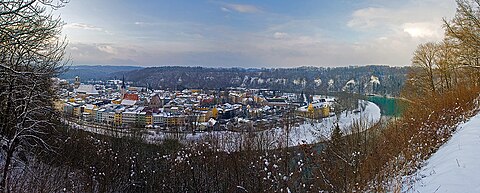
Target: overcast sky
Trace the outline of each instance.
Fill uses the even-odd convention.
[[[412,52],[419,43],[439,40],[443,37],[442,18],[453,18],[456,6],[454,0],[322,0],[280,1],[276,0],[248,1],[153,0],[132,1],[122,0],[73,0],[57,12],[66,23],[63,30],[69,42],[67,52],[75,64],[163,66],[168,65],[222,67],[285,67],[308,66],[341,66],[375,64],[383,64],[399,66],[409,65]]]

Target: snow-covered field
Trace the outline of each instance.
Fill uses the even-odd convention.
[[[417,173],[412,176],[408,177],[410,182],[406,182],[403,188],[405,192],[435,192],[439,193],[450,192],[456,192],[469,193],[480,192],[480,112],[467,122],[459,125],[456,131],[448,142],[440,147],[437,152],[432,155],[425,163],[426,163]]]
[[[337,122],[344,133],[350,133],[349,129],[351,125],[358,121],[361,121],[366,124],[369,125],[376,123],[380,120],[381,115],[379,107],[371,102],[360,100],[360,107],[356,113],[352,112],[343,112],[340,117],[334,116],[325,118],[317,122],[307,122],[296,127],[290,128],[288,134],[288,146],[294,146],[304,144],[311,144],[320,142],[329,139],[331,133]],[[286,147],[287,133],[285,128],[275,128],[269,130],[251,133],[246,133],[227,131],[199,132],[194,135],[190,134],[187,134],[182,141],[186,143],[206,140],[214,138],[219,142],[218,145],[220,149],[227,151],[239,151],[247,145],[253,145],[255,149],[262,149],[266,148],[270,149],[275,148]],[[163,139],[166,137],[164,133],[155,133],[147,137],[147,141],[158,141]]]
[[[379,121],[381,116],[380,112],[380,108],[372,102],[364,101],[359,101],[362,105],[357,113],[349,112],[343,112],[340,117],[334,116],[322,119],[320,122],[310,123],[305,123],[297,127],[291,129],[289,133],[289,145],[311,144],[314,143],[329,139],[332,131],[334,127],[337,123],[344,133],[350,133],[349,129],[351,125],[357,121],[361,121],[366,123],[370,125],[375,123]],[[283,129],[277,127],[274,131],[283,137],[286,133]]]

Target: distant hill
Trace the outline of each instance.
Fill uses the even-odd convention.
[[[77,66],[72,66],[66,67],[66,71],[59,76],[60,78],[69,80],[70,79],[74,79],[75,75],[80,77],[82,81],[85,80],[101,80],[110,79],[122,73],[119,72],[125,72],[129,71],[142,69],[144,67],[132,66],[112,66],[98,65],[92,66],[84,65],[81,65]],[[121,77],[116,77],[119,78]]]
[[[125,74],[126,79],[133,82],[137,86],[149,86],[156,89],[171,89],[194,88],[217,89],[229,87],[263,88],[279,90],[290,92],[300,92],[321,93],[342,91],[353,92],[364,94],[379,94],[398,95],[405,81],[409,67],[370,66],[325,68],[321,67],[312,67],[261,69],[227,68],[180,67],[169,66],[167,67],[160,67],[140,68],[128,72],[114,73],[117,77]]]

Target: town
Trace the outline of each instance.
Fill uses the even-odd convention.
[[[176,90],[154,90],[147,87],[140,87],[130,86],[129,82],[125,81],[125,78],[105,81],[90,81],[86,84],[82,84],[78,75],[73,83],[60,79],[56,80],[62,104],[57,106],[64,112],[64,116],[72,121],[119,129],[140,128],[153,128],[171,132],[187,132],[220,130],[241,131],[259,131],[271,128],[281,127],[287,124],[296,125],[302,123],[307,119],[319,119],[335,115],[333,111],[335,99],[325,96],[307,96],[303,93],[299,94],[293,93],[283,93],[277,90],[261,89],[230,88],[215,90],[192,89]]]

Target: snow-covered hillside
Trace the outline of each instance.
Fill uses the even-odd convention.
[[[435,153],[426,161],[424,166],[415,174],[406,178],[404,188],[404,192],[426,192],[433,193],[456,192],[469,193],[480,192],[480,112],[467,122],[459,125],[456,131],[448,142],[439,148],[439,150]]]

